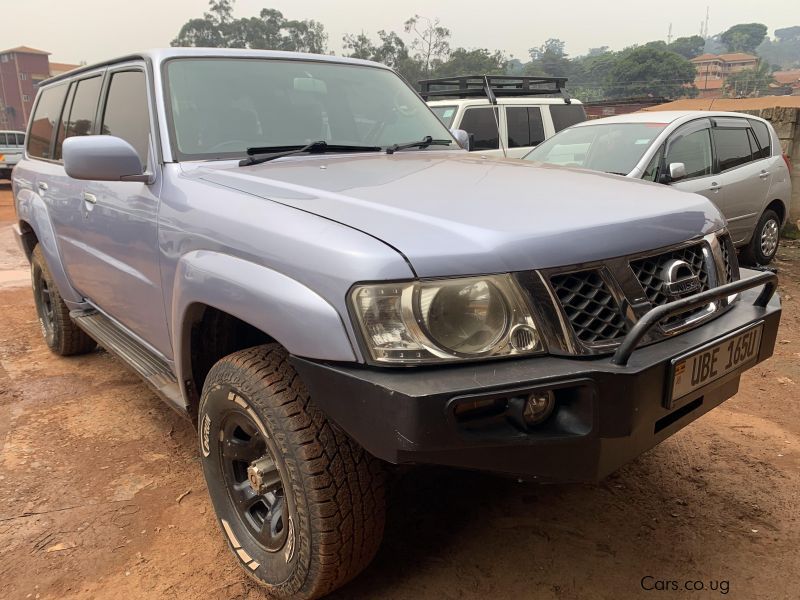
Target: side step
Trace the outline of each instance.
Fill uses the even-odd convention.
[[[93,310],[88,311],[74,310],[69,314],[73,321],[104,348],[121,360],[147,383],[162,399],[185,415],[185,406],[177,380],[170,367],[162,358],[133,338],[110,319],[101,313]]]

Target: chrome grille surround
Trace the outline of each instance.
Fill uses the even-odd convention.
[[[650,262],[669,257],[676,257],[689,263],[700,279],[701,288],[688,296],[739,278],[738,267],[729,235],[724,230],[679,245],[630,256],[625,256],[564,268],[546,269],[537,272],[539,282],[533,283],[534,277],[520,277],[520,282],[541,304],[549,299],[552,304],[543,311],[557,316],[561,329],[548,346],[551,353],[566,355],[595,355],[612,352],[633,325],[652,308],[672,300],[662,292]],[[648,334],[643,341],[644,345],[675,335],[699,325],[721,314],[730,307],[736,296],[732,296],[726,299],[666,320]]]

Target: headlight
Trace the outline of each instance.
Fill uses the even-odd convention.
[[[351,293],[351,303],[355,317],[372,359],[377,362],[407,364],[441,362],[470,358],[534,354],[544,350],[533,316],[518,286],[510,275],[500,275],[442,280],[433,280],[356,286]]]

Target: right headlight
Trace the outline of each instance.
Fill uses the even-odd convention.
[[[408,364],[444,362],[483,357],[525,355],[543,352],[544,348],[531,311],[515,280],[509,275],[489,276],[363,285],[355,286],[351,293],[351,305],[360,331],[373,361],[381,363]]]

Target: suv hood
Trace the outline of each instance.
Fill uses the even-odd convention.
[[[403,254],[419,277],[495,273],[568,265],[651,250],[700,237],[725,225],[719,211],[705,197],[677,191],[666,186],[580,170],[535,165],[521,161],[486,158],[463,152],[439,151],[410,152],[386,154],[293,157],[243,168],[205,163],[188,176],[270,200],[330,219],[378,238]]]

